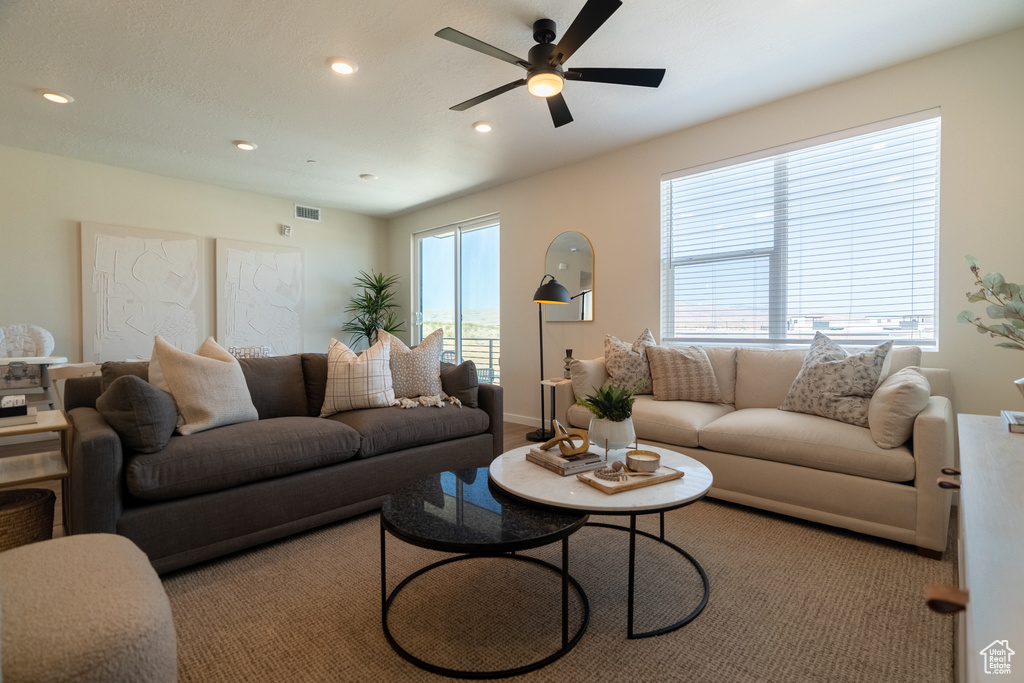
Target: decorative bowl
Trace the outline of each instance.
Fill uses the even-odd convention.
[[[656,453],[650,451],[640,450],[632,450],[627,452],[626,457],[626,467],[632,471],[637,472],[656,472],[660,466],[660,456]]]

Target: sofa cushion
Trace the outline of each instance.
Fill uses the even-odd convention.
[[[604,356],[593,360],[573,359],[570,363],[570,376],[575,397],[579,400],[595,394],[609,379]]]
[[[724,347],[704,346],[703,348],[708,357],[713,369],[719,389],[722,395],[722,403],[735,404],[736,400],[736,386],[737,370],[736,366],[737,352],[736,347]]]
[[[655,399],[661,401],[686,401],[722,403],[723,401],[714,372],[706,352],[700,346],[680,347],[666,347],[652,346],[647,348],[647,353],[653,381]]]
[[[724,404],[686,401],[658,401],[652,396],[639,396],[634,403],[632,417],[637,439],[654,441],[687,447],[697,447],[699,443],[699,432],[707,425],[734,410],[732,406]]]
[[[651,394],[654,390],[646,352],[647,348],[656,344],[653,336],[648,327],[632,345],[624,343],[612,335],[606,335],[604,342],[604,349],[606,365],[612,383],[620,388],[632,390],[637,394]]]
[[[449,396],[457,398],[466,407],[478,407],[479,386],[475,363],[471,360],[467,360],[457,365],[446,363],[440,363],[440,377],[443,392]]]
[[[252,402],[246,382],[238,361],[212,338],[208,337],[194,354],[179,350],[157,335],[149,368],[150,383],[159,388],[169,391],[177,404],[179,434],[189,435],[221,426],[257,420],[259,416]]]
[[[389,407],[395,400],[390,368],[390,339],[382,338],[368,349],[358,355],[337,339],[331,340],[328,352],[328,374],[325,396],[320,416],[327,417],[339,412],[365,408]]]
[[[917,367],[907,367],[892,374],[879,386],[870,400],[868,411],[869,428],[873,439],[880,448],[890,449],[902,445],[911,437],[916,416],[928,405],[931,393],[929,383]]]
[[[735,404],[737,410],[747,408],[777,408],[785,399],[792,383],[800,371],[806,353],[806,349],[789,349],[783,350],[737,347],[736,364]]]
[[[421,396],[438,396],[442,390],[439,371],[441,354],[443,350],[444,330],[439,328],[423,339],[418,345],[411,349],[399,338],[383,330],[378,333],[380,339],[386,339],[390,344],[390,367],[395,398],[415,398]]]
[[[189,436],[174,436],[159,453],[137,455],[128,462],[126,480],[129,491],[138,498],[149,500],[167,500],[226,489],[249,483],[342,462],[354,456],[359,447],[359,434],[345,425],[334,421],[305,417],[284,417],[222,427]]]
[[[152,453],[163,449],[171,437],[177,424],[177,410],[173,397],[167,392],[153,386],[133,373],[116,378],[96,400],[95,407],[104,419],[118,434],[122,442],[128,449],[144,453]]]
[[[251,398],[261,420],[279,417],[307,415],[307,403],[301,358],[297,355],[286,355],[273,357],[238,359],[250,393]]]
[[[782,411],[774,408],[752,408],[731,412],[703,427],[699,435],[699,446],[710,450],[893,482],[909,482],[915,478],[915,462],[910,450],[905,447],[882,449],[875,444],[869,429],[812,415]]]
[[[347,411],[331,415],[330,420],[347,425],[359,433],[360,441],[357,457],[368,457],[413,447],[436,443],[485,433],[489,426],[489,418],[486,412],[478,408],[460,407],[445,403],[444,407],[419,407],[408,409],[396,407]]]
[[[148,382],[149,378],[148,373],[149,361],[143,361],[134,362],[130,361],[107,361],[101,364],[101,391],[105,392],[113,381],[122,376],[127,375],[131,375],[136,376]]]
[[[307,414],[312,417],[319,417],[324,402],[327,382],[327,369],[328,365],[326,353],[304,353],[300,354],[305,384],[306,401],[308,410]]]
[[[870,350],[852,355],[824,334],[817,332],[804,360],[799,374],[792,384],[784,402],[779,406],[780,410],[807,413],[864,427],[868,426],[867,408],[870,398],[887,373],[893,341],[888,341]]]

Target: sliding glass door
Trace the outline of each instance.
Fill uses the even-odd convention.
[[[414,341],[417,342],[439,328],[444,329],[444,361],[456,363],[473,359],[481,383],[500,384],[500,245],[498,216],[488,217],[424,232],[415,235],[415,312]]]

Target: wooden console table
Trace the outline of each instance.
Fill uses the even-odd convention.
[[[1024,434],[1010,433],[1000,417],[960,414],[958,418],[961,480],[959,514],[960,588],[970,592],[967,609],[959,614],[958,655],[959,680],[971,683],[993,680],[1024,680],[1024,581],[1021,577],[1024,566]],[[995,676],[985,670],[990,663],[983,651],[994,645],[1012,650],[1008,664],[1011,671]]]

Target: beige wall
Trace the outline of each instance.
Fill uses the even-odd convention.
[[[942,114],[939,350],[925,355],[924,364],[953,370],[957,411],[996,415],[1001,408],[1024,409],[1011,380],[1024,376],[1024,353],[994,347],[994,341],[955,321],[972,281],[961,259],[966,252],[976,256],[984,269],[1001,271],[1014,282],[1024,279],[1024,177],[1024,30],[1017,30],[670,134],[598,158],[402,216],[390,221],[390,265],[407,282],[411,282],[410,246],[412,233],[497,211],[501,218],[502,383],[505,387],[505,408],[508,418],[538,423],[540,411],[536,305],[530,299],[544,273],[544,256],[549,242],[563,230],[577,230],[589,236],[595,249],[595,320],[583,323],[545,323],[545,368],[549,377],[558,374],[566,347],[578,358],[601,356],[603,334],[610,333],[632,343],[646,325],[659,337],[659,182],[661,174],[939,106]],[[531,197],[544,197],[545,206],[532,210]],[[408,290],[402,304],[410,305]]]
[[[387,231],[383,220],[325,208],[321,224],[293,219],[293,205],[290,201],[28,151],[0,146],[0,323],[35,323],[54,333],[57,353],[76,361],[81,359],[81,286],[78,227],[81,221],[201,235],[206,238],[207,283],[205,334],[215,335],[214,239],[223,238],[303,248],[305,261],[305,349],[325,351],[332,335],[345,339],[339,328],[348,319],[343,310],[353,291],[351,284],[359,270],[384,269],[387,262]],[[287,239],[279,234],[279,224],[293,225],[293,236]]]

